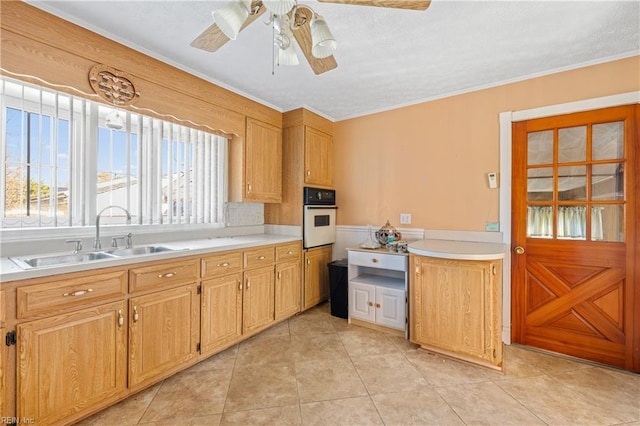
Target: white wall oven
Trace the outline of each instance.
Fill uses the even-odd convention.
[[[335,190],[304,187],[303,202],[304,206],[303,235],[303,242],[304,248],[311,248],[335,243],[336,239],[336,197]]]

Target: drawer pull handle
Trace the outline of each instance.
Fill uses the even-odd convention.
[[[290,250],[286,253],[289,255],[292,255],[293,253],[294,252]]]
[[[81,296],[94,291],[90,287],[89,289],[83,290],[79,290],[72,292],[65,293],[62,295],[63,297],[72,296]]]
[[[228,262],[225,262],[217,264],[218,267],[228,267],[230,264]]]
[[[277,274],[277,279],[280,280],[281,278],[281,274],[280,270]]]
[[[159,273],[158,278],[171,278],[175,276],[177,274],[174,272],[168,272],[170,273],[160,274]]]
[[[246,289],[249,289],[250,287],[250,280],[247,280],[246,285]]]
[[[133,318],[134,322],[137,322],[139,319],[139,313],[137,311],[137,306],[134,306],[133,309]]]
[[[242,291],[242,284],[239,280],[238,283],[238,291]]]
[[[121,327],[123,326],[124,322],[123,313],[122,315],[122,310],[118,310],[118,326]]]
[[[372,261],[374,263],[378,263],[378,259],[377,258],[373,258]]]
[[[264,260],[265,258],[265,256],[261,255],[263,256],[258,256],[257,259],[260,260]]]

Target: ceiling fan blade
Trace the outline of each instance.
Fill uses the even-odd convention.
[[[216,51],[230,40],[219,28],[217,24],[213,23],[195,39],[190,44],[190,46],[210,52],[214,52]],[[252,10],[256,10],[256,12],[249,15],[247,19],[241,27],[240,31],[244,30],[249,25],[261,16],[266,10],[260,1],[259,8],[257,8],[259,2],[255,1],[252,4]]]
[[[319,2],[334,3],[368,6],[373,6],[389,8],[395,8],[415,10],[426,10],[429,6],[432,0],[318,0]]]
[[[215,23],[206,29],[197,37],[190,43],[190,46],[203,50],[210,52],[214,52],[216,51],[227,42],[230,40],[219,28]]]
[[[296,15],[299,16],[304,23],[293,30],[293,34],[307,61],[316,75],[318,75],[336,68],[337,67],[337,63],[334,57],[330,56],[325,58],[317,58],[312,55],[312,40],[310,27],[310,23],[312,16],[312,12],[308,9],[304,7],[299,7],[296,11]]]

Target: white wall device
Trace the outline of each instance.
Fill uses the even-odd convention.
[[[487,175],[488,178],[489,188],[493,189],[497,188],[497,173],[493,172],[489,172]]]

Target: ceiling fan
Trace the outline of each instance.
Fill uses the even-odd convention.
[[[337,63],[333,55],[337,44],[324,18],[315,12],[308,5],[298,5],[296,0],[232,0],[230,3],[212,13],[214,22],[189,44],[193,47],[210,52],[215,52],[227,42],[236,39],[238,33],[260,17],[264,12],[269,12],[269,24],[273,25],[274,33],[274,44],[279,49],[273,59],[280,65],[298,65],[298,59],[295,52],[294,38],[315,74],[321,74],[337,67]],[[320,2],[407,9],[414,10],[427,10],[432,0],[317,0]]]

